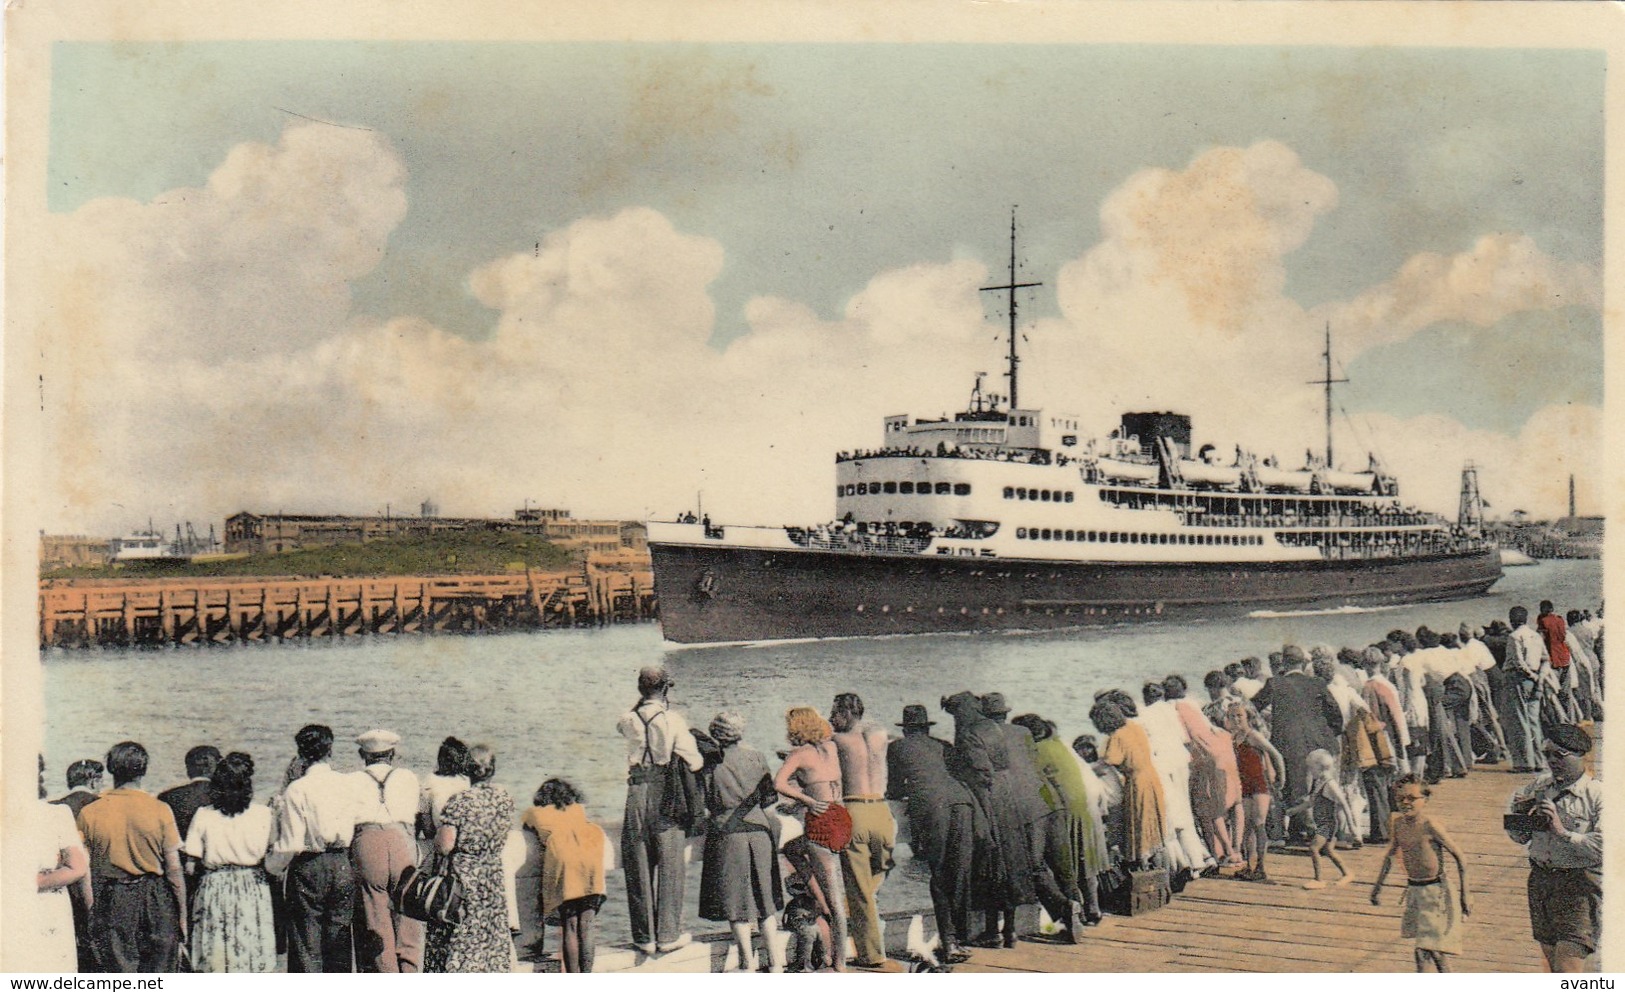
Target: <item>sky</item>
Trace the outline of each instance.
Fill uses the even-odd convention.
[[[884,415],[937,416],[963,406],[976,372],[1002,373],[1004,302],[977,288],[1005,280],[1012,210],[1019,226],[1019,281],[1043,283],[1021,299],[1022,403],[1078,415],[1102,437],[1125,409],[1175,409],[1193,415],[1197,439],[1295,461],[1323,444],[1320,377],[1325,327],[1333,331],[1339,460],[1359,468],[1375,450],[1417,504],[1453,514],[1463,462],[1474,461],[1492,513],[1562,514],[1572,471],[1583,512],[1601,512],[1603,53],[1567,50],[1098,45],[590,44],[304,41],[54,45],[50,120],[44,396],[50,457],[41,470],[47,530],[111,535],[153,521],[217,522],[237,510],[376,513],[432,498],[450,515],[506,515],[527,501],[594,517],[667,517],[702,500],[717,520],[801,524],[830,518],[834,451],[878,444]]]

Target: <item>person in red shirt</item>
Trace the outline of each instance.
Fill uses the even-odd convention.
[[[1573,694],[1573,673],[1571,669],[1571,653],[1567,643],[1567,625],[1563,617],[1555,612],[1553,604],[1550,600],[1542,600],[1535,626],[1545,641],[1552,668],[1557,676],[1560,687],[1558,701],[1560,710],[1571,719],[1578,719]]]

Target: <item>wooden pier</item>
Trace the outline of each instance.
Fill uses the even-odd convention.
[[[957,972],[1408,972],[1414,969],[1412,944],[1399,936],[1404,868],[1397,858],[1377,907],[1369,903],[1370,886],[1379,870],[1385,847],[1372,845],[1338,854],[1355,878],[1352,884],[1308,891],[1301,886],[1312,877],[1306,852],[1271,852],[1267,862],[1270,883],[1243,882],[1222,877],[1195,880],[1165,908],[1137,917],[1108,916],[1099,928],[1085,929],[1079,945],[1060,946],[1021,942],[1015,949],[976,950],[971,961],[953,968]],[[1506,798],[1532,776],[1512,773],[1503,766],[1478,765],[1468,777],[1433,785],[1430,809],[1465,852],[1472,912],[1465,922],[1463,953],[1449,959],[1452,969],[1463,972],[1545,972],[1544,960],[1530,933],[1526,896],[1527,858],[1500,828]],[[1325,861],[1322,878],[1334,879],[1337,870]],[[1454,886],[1455,865],[1446,855],[1447,870]],[[1601,734],[1593,754],[1600,757]]]
[[[569,572],[364,578],[232,577],[186,577],[151,579],[42,580],[39,605],[40,646],[62,648],[228,644],[346,636],[485,632],[599,625],[651,619],[656,611],[652,574],[646,569],[587,565]]]

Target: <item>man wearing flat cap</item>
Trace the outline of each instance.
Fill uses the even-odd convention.
[[[1009,769],[1011,762],[1008,740],[1000,726],[986,716],[979,698],[966,691],[941,699],[941,708],[953,716],[955,725],[954,743],[948,755],[950,773],[967,787],[987,819],[988,843],[978,848],[972,874],[972,908],[984,911],[983,930],[969,942],[982,947],[1015,947],[1014,912],[1017,906],[1037,902],[1031,867],[1031,857],[1021,805],[1014,797]],[[1007,931],[1001,935],[998,917],[1004,911]]]
[[[663,667],[644,667],[638,674],[639,702],[619,719],[617,727],[627,744],[628,786],[621,836],[621,846],[633,943],[646,955],[675,950],[691,942],[692,934],[681,932],[686,869],[683,858],[686,841],[685,828],[662,814],[669,763],[681,760],[697,773],[704,763],[685,717],[669,705],[668,694],[674,682]]]
[[[1532,816],[1542,821],[1538,830],[1506,830],[1512,841],[1526,846],[1530,864],[1527,895],[1532,933],[1553,972],[1584,972],[1587,957],[1597,950],[1601,927],[1602,835],[1602,784],[1587,771],[1585,758],[1594,743],[1581,727],[1565,724],[1550,728],[1542,752],[1550,770],[1514,793],[1507,806],[1508,813]]]
[[[394,765],[400,737],[390,730],[374,729],[355,738],[364,768],[350,776],[355,786],[357,809],[355,832],[350,851],[355,888],[354,952],[359,971],[381,973],[415,973],[421,970],[424,936],[421,922],[393,911],[390,898],[406,868],[414,864],[416,851],[412,833],[419,802],[420,785],[414,772]]]
[[[977,833],[987,834],[986,826],[970,790],[949,772],[950,744],[929,735],[929,728],[934,725],[924,704],[905,705],[901,724],[904,737],[891,743],[887,750],[887,798],[903,802],[910,833],[909,845],[913,854],[926,862],[930,869],[930,891],[939,939],[938,955],[941,963],[960,963],[970,956],[962,947],[968,939],[970,901]]]

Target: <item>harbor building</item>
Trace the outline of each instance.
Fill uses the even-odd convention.
[[[264,513],[241,511],[225,519],[225,548],[228,553],[278,553],[306,548],[363,543],[388,539],[486,531],[536,534],[565,549],[590,554],[612,554],[622,549],[624,521],[576,519],[567,509],[529,508],[515,510],[512,518],[442,517],[432,512],[434,506],[426,502],[419,516]]]

